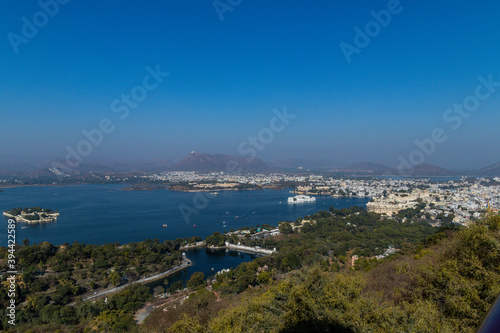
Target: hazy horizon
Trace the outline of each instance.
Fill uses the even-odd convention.
[[[272,159],[264,159],[257,157],[270,166],[274,166],[288,169],[287,164],[294,164],[293,168],[300,166],[306,169],[312,168],[313,169],[319,168],[324,169],[341,169],[359,163],[370,163],[377,164],[392,168],[397,168],[398,164],[395,163],[391,164],[383,161],[369,160],[344,160],[324,158],[307,158],[295,157]],[[94,156],[85,159],[82,163],[101,165],[107,166],[120,165],[132,167],[143,167],[154,162],[161,162],[175,164],[179,162],[191,152],[186,152],[186,154],[177,159],[167,157],[137,158],[131,158],[127,159],[121,158],[114,158],[107,156],[102,157]],[[12,165],[21,162],[40,168],[50,166],[55,161],[64,161],[64,157],[36,156],[22,156],[4,155],[0,157],[0,164],[7,165]],[[498,164],[498,161],[491,163],[468,168],[459,166],[451,166],[435,164],[426,161],[422,164],[429,164],[446,169],[460,171],[472,171]],[[227,154],[223,152],[205,153],[207,152],[198,152],[213,155],[228,155],[238,157],[246,157],[235,154]],[[298,163],[303,161],[303,164]]]
[[[500,4],[474,5],[464,1],[429,3],[391,0],[366,3],[338,2],[241,2],[225,12],[214,8],[213,2],[137,3],[128,0],[110,8],[95,1],[62,3],[57,9],[44,9],[37,3],[4,2],[0,25],[4,38],[0,49],[4,60],[0,63],[2,112],[0,156],[18,156],[32,158],[65,159],[69,148],[76,151],[82,141],[94,139],[90,153],[82,158],[85,163],[104,159],[128,162],[156,159],[179,160],[191,151],[239,156],[255,156],[267,162],[290,158],[341,161],[344,165],[364,161],[395,167],[417,150],[425,163],[453,169],[474,169],[500,162],[500,133],[496,128],[500,120],[500,74],[497,70],[499,52],[497,15]],[[258,138],[258,149],[252,148],[249,137]],[[466,110],[455,109],[455,105],[464,103]],[[98,128],[103,136],[82,133],[93,133]],[[291,117],[282,119],[284,108]]]

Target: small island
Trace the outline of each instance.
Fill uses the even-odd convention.
[[[39,223],[52,222],[56,220],[59,216],[59,212],[52,211],[51,209],[44,209],[40,207],[32,207],[30,208],[15,208],[3,212],[3,215],[9,218],[13,218],[16,222],[35,223]]]

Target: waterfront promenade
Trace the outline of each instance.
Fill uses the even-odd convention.
[[[248,252],[252,253],[270,255],[277,251],[275,250],[271,250],[265,249],[258,247],[252,247],[227,243],[226,241],[226,248],[232,250],[234,250],[244,252]]]
[[[238,245],[227,242],[226,241],[225,246],[215,247],[217,246],[206,246],[206,241],[201,241],[194,244],[181,247],[180,250],[187,250],[195,248],[202,248],[206,247],[208,249],[226,249],[243,252],[257,254],[271,255],[272,253],[276,252],[276,249],[271,250],[265,249],[258,247],[251,247],[242,245]]]

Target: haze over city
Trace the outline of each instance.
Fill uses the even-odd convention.
[[[273,131],[256,155],[265,161],[293,158],[340,161],[345,164],[363,161],[382,163],[395,167],[419,147],[414,141],[432,140],[435,128],[441,129],[440,138],[423,162],[454,169],[480,168],[500,161],[499,107],[500,103],[498,60],[498,3],[480,6],[464,1],[400,1],[353,2],[349,1],[285,2],[242,1],[236,6],[218,8],[210,1],[154,2],[140,3],[128,0],[112,8],[95,1],[62,3],[45,22],[37,13],[44,9],[35,2],[6,1],[0,17],[2,34],[0,71],[2,75],[0,97],[2,112],[0,156],[65,159],[68,147],[75,149],[86,136],[81,132],[99,129],[104,119],[110,119],[109,129],[84,161],[104,160],[128,161],[161,158],[177,161],[192,151],[245,156],[241,144],[270,126],[276,110],[294,115],[280,131]],[[455,111],[454,105],[470,102],[474,111]],[[481,98],[472,99],[480,85]]]

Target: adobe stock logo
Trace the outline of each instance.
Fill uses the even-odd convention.
[[[49,21],[49,18],[53,18],[59,13],[60,5],[65,5],[71,0],[40,0],[38,4],[42,10],[35,12],[30,20],[25,15],[21,19],[23,24],[21,28],[21,35],[11,32],[6,35],[16,55],[19,51],[19,46],[22,44],[28,44],[29,40],[33,38],[38,34],[39,30],[47,25]]]
[[[457,130],[462,126],[463,120],[469,118],[471,114],[478,110],[481,102],[487,100],[500,86],[500,81],[494,81],[491,73],[486,80],[482,75],[478,77],[479,84],[475,88],[474,93],[464,98],[463,103],[455,103],[452,108],[447,109],[442,116],[444,122],[451,125],[451,129]],[[435,153],[438,144],[442,144],[447,141],[448,137],[445,130],[441,128],[436,128],[431,131],[430,137],[422,140],[417,139],[413,141],[417,147],[405,159],[401,154],[398,158],[400,163],[397,169],[400,174],[409,176],[413,174],[414,167],[425,162],[426,158]]]
[[[353,29],[355,33],[353,41],[353,45],[342,41],[339,45],[340,49],[344,56],[347,63],[350,64],[352,60],[351,58],[353,54],[358,54],[371,43],[372,39],[376,37],[381,33],[382,29],[387,27],[391,23],[393,16],[401,13],[404,9],[399,0],[389,0],[387,4],[387,9],[383,9],[377,12],[373,10],[370,13],[374,20],[367,22],[363,30],[356,25]]]
[[[214,0],[212,4],[221,22],[224,21],[224,14],[227,12],[233,12],[236,7],[240,5],[243,1],[244,0]]]
[[[269,126],[263,128],[258,132],[256,136],[248,136],[248,138],[240,143],[237,148],[238,153],[244,156],[247,155],[251,157],[257,157],[257,151],[263,151],[267,145],[268,145],[274,140],[275,134],[281,132],[290,124],[290,120],[293,120],[297,115],[288,113],[286,107],[284,107],[282,112],[275,108],[271,111],[276,115],[269,120]]]

